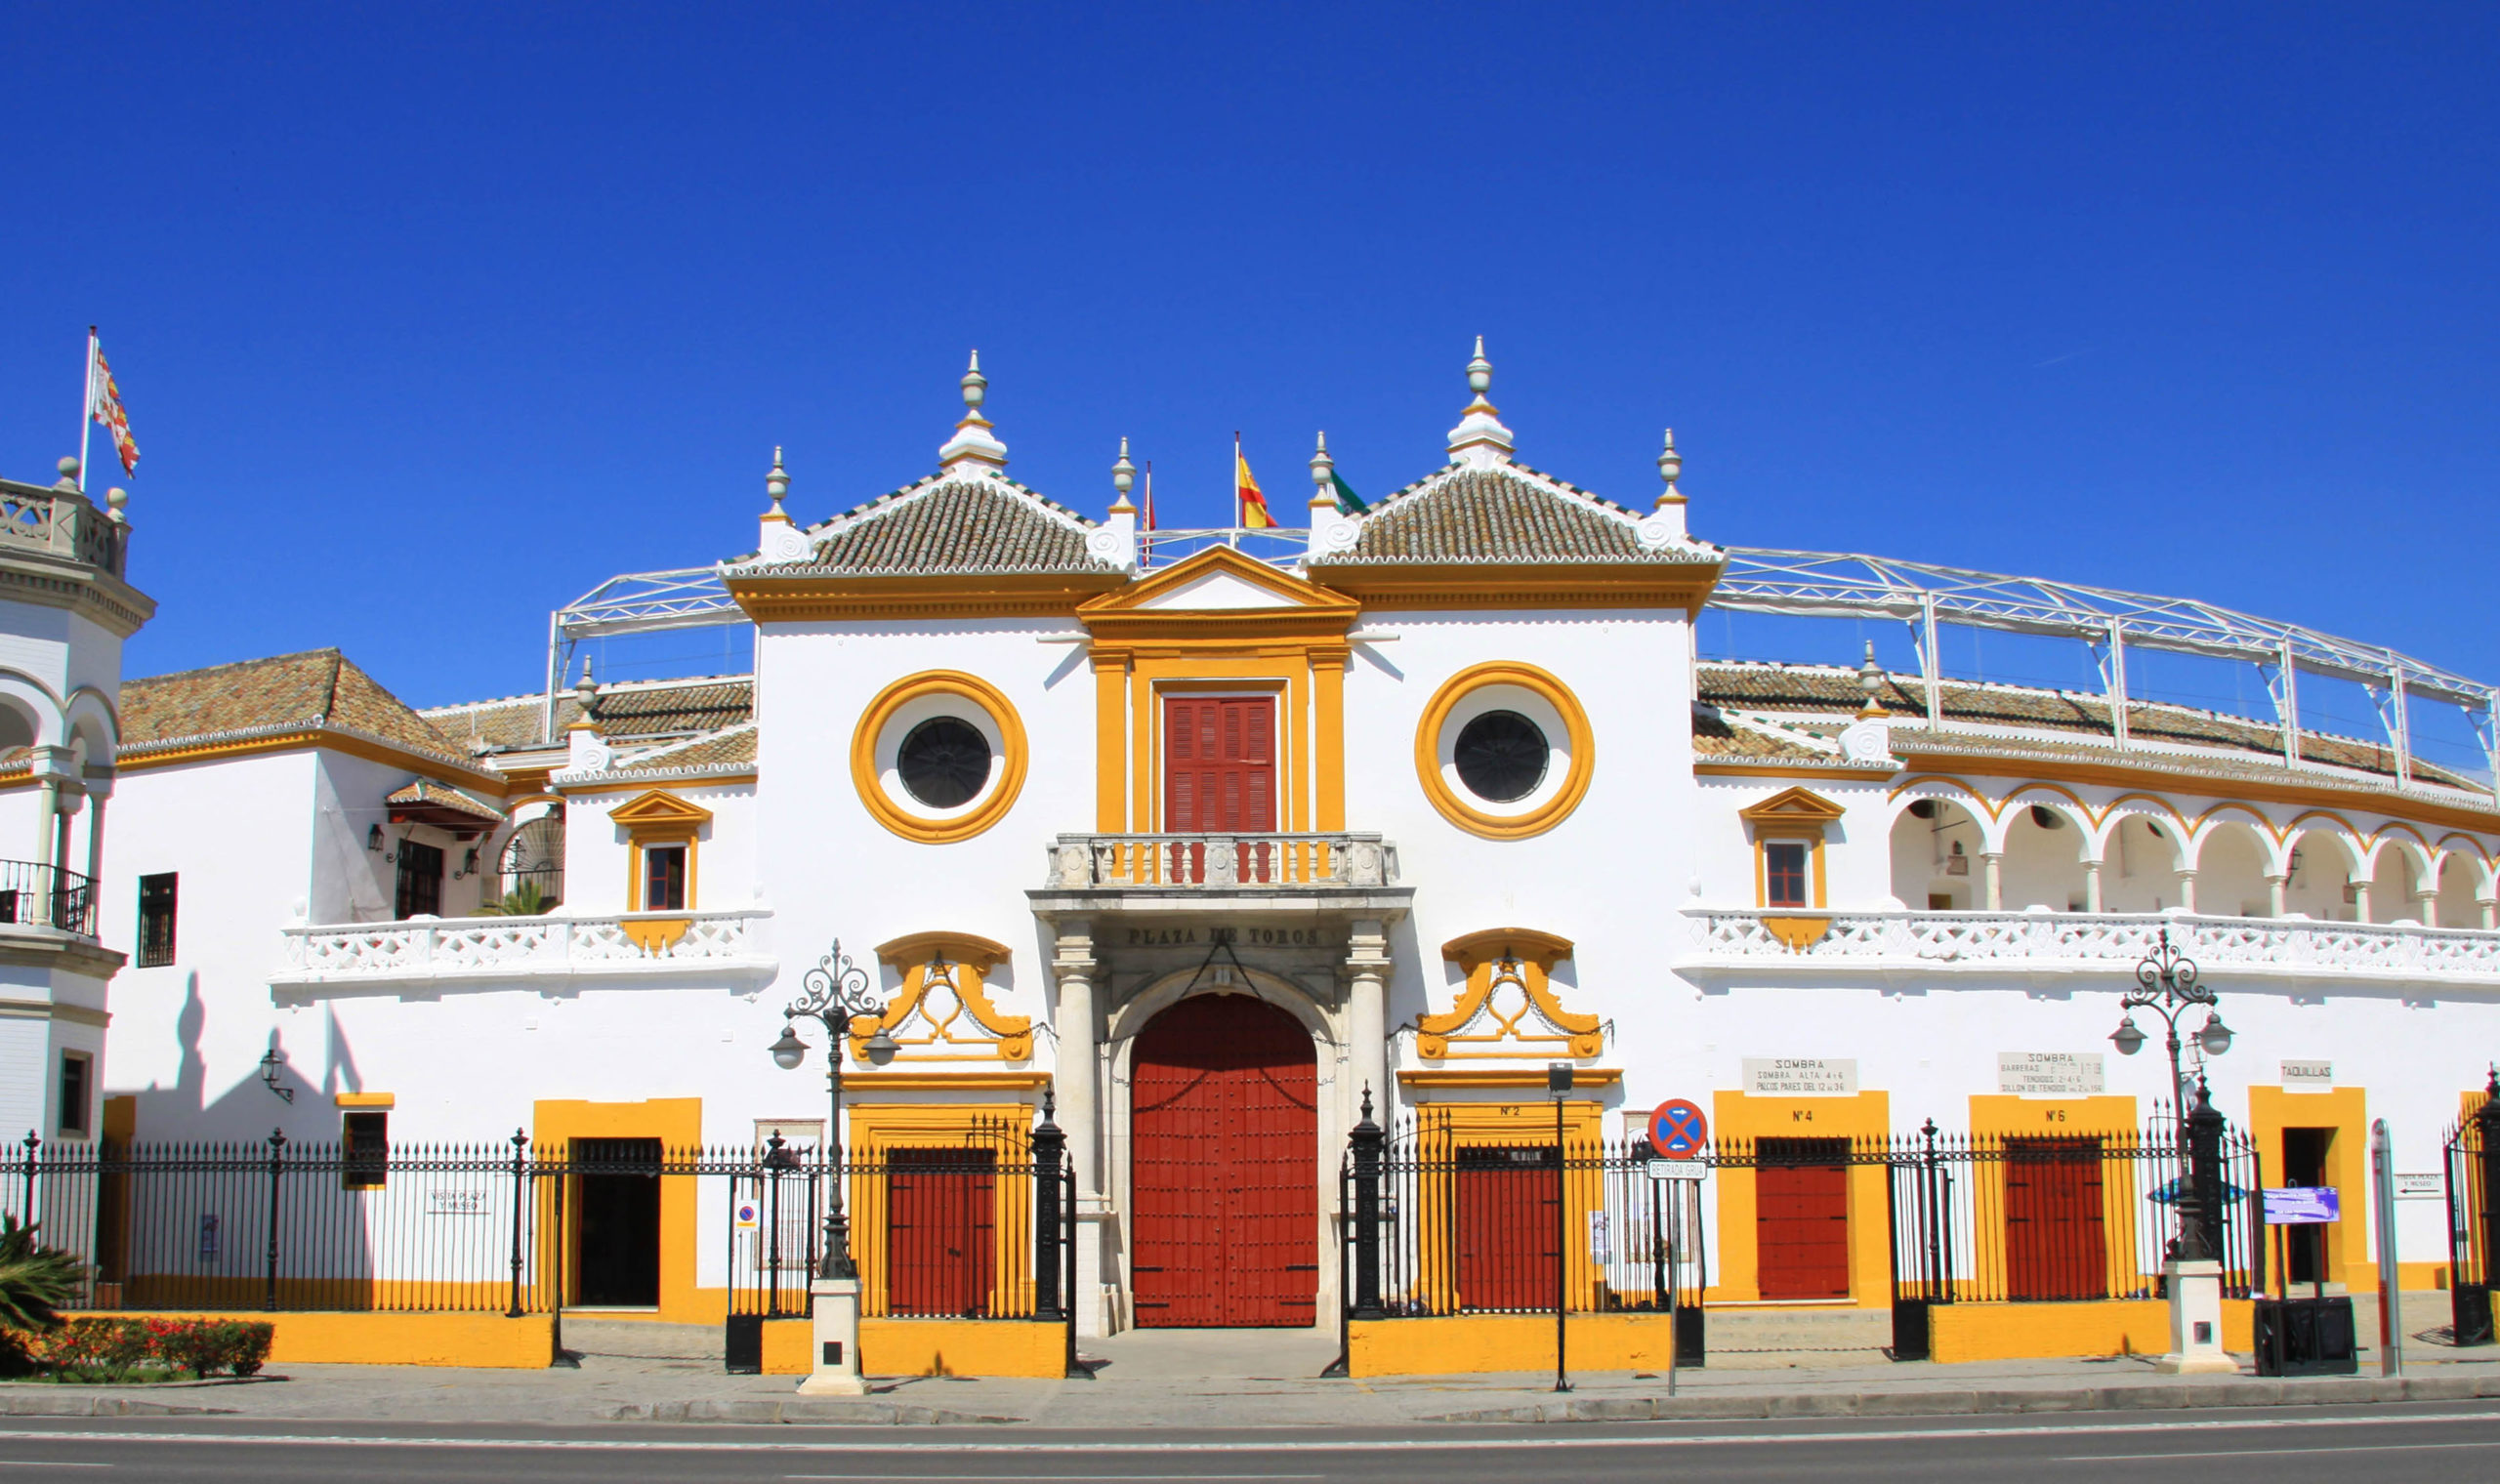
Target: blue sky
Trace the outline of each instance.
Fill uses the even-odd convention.
[[[928,473],[953,419],[965,350],[979,346],[1017,477],[1098,515],[1119,436],[1155,463],[1166,524],[1221,519],[1231,432],[1297,517],[1314,428],[1367,495],[1428,473],[1460,407],[1470,336],[1484,333],[1522,461],[1645,505],[1660,428],[1676,426],[1696,532],[1724,542],[1864,551],[2197,597],[2351,635],[2500,682],[2500,633],[2489,620],[2494,490],[2496,12],[2486,7],[169,7],[20,3],[0,16],[0,171],[14,218],[0,276],[0,474],[38,479],[70,448],[84,326],[100,321],[142,445],[134,577],[162,606],[129,651],[132,675],[334,643],[421,705],[536,686],[549,609],[614,572],[705,562],[749,549],[771,446],[784,444],[810,520]]]

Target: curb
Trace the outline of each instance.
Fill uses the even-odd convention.
[[[235,1416],[233,1409],[177,1405],[110,1395],[81,1395],[44,1396],[21,1394],[0,1394],[0,1417],[98,1418],[193,1416]]]
[[[870,1401],[854,1402],[796,1397],[788,1399],[699,1399],[655,1403],[625,1403],[601,1409],[597,1414],[602,1421],[661,1422],[797,1423],[854,1425],[992,1425],[1023,1423],[1030,1419],[968,1414],[915,1405]]]
[[[1539,1422],[2005,1415],[2061,1412],[2132,1411],[2448,1401],[2500,1397],[2500,1377],[2451,1378],[2289,1379],[2246,1378],[2225,1381],[2058,1389],[1927,1390],[1590,1399],[1444,1414],[1416,1420],[1427,1422]]]

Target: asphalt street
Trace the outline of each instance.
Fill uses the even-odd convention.
[[[511,1479],[634,1484],[648,1480],[1214,1481],[1431,1480],[1433,1484],[1517,1484],[1521,1479],[1846,1480],[2089,1480],[2188,1475],[2215,1484],[2368,1480],[2373,1484],[2500,1477],[2500,1406],[2427,1403],[2423,1406],[1884,1421],[1373,1429],[1141,1430],[1087,1434],[1054,1430],[610,1425],[593,1428],[353,1426],[151,1420],[123,1424],[17,1419],[0,1431],[0,1484],[21,1479],[411,1481]]]

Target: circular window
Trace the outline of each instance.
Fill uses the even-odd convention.
[[[896,771],[910,796],[931,808],[952,809],[971,802],[988,782],[992,756],[987,740],[974,726],[954,716],[927,719],[911,728],[898,748]]]
[[[864,806],[879,823],[896,834],[922,844],[945,844],[977,836],[1002,818],[1018,798],[1026,768],[1026,740],[1015,709],[1002,692],[978,678],[957,672],[927,672],[890,684],[869,703],[854,732],[852,754],[854,786]]]
[[[1494,662],[1469,667],[1441,685],[1426,708],[1416,732],[1416,767],[1427,798],[1443,816],[1466,831],[1489,839],[1521,839],[1541,834],[1570,815],[1586,793],[1592,776],[1594,749],[1587,716],[1568,688],[1543,669],[1518,662]]]
[[[1460,728],[1453,750],[1455,767],[1462,783],[1476,796],[1492,803],[1514,803],[1531,794],[1546,775],[1551,751],[1543,731],[1527,718],[1513,710],[1492,710],[1478,715]]]

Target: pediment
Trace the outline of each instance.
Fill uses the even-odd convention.
[[[1232,611],[1261,608],[1333,611],[1354,607],[1344,596],[1310,583],[1229,548],[1215,547],[1081,605],[1080,616],[1131,612],[1188,612]]]
[[[632,826],[701,826],[712,818],[712,812],[665,791],[653,789],[617,807],[609,815],[612,822]]]
[[[1760,803],[1739,811],[1739,817],[1751,823],[1789,822],[1821,825],[1843,818],[1845,811],[1842,806],[1803,787],[1792,787]]]

